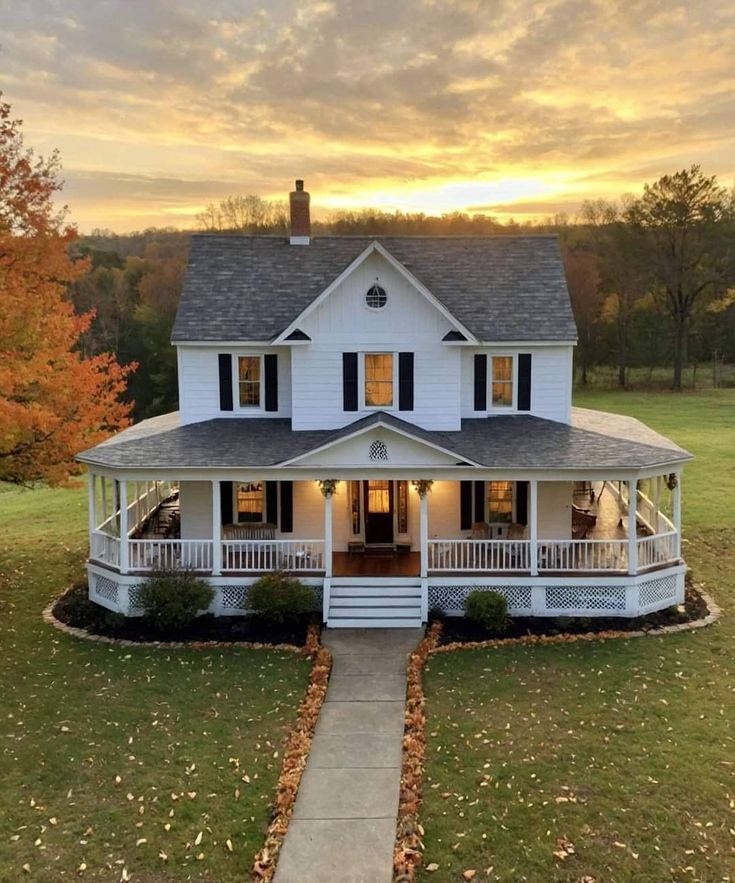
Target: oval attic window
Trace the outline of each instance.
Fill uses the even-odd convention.
[[[387,294],[384,288],[376,283],[368,290],[365,297],[367,306],[372,309],[378,310],[384,308],[387,302]]]

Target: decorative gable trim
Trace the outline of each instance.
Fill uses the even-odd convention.
[[[303,460],[322,452],[341,445],[353,439],[374,431],[377,427],[384,429],[389,433],[393,433],[408,439],[420,445],[448,456],[458,465],[480,467],[481,464],[444,447],[428,441],[385,421],[379,419],[337,439],[316,447],[293,458],[280,462],[278,467],[297,465]]]
[[[284,343],[303,321],[309,315],[329,297],[345,279],[372,254],[376,252],[386,259],[391,266],[395,269],[439,311],[449,323],[469,341],[476,342],[476,337],[448,311],[446,307],[402,264],[383,246],[375,239],[371,244],[304,309],[289,325],[284,331],[273,340],[273,345]]]

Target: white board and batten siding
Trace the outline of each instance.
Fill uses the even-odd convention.
[[[179,405],[182,425],[223,417],[232,418],[251,418],[276,417],[287,418],[291,416],[291,352],[289,347],[263,347],[243,345],[242,347],[202,346],[178,345]],[[220,411],[220,396],[218,356],[221,352],[233,355],[233,364],[238,354],[258,355],[278,354],[278,411],[265,412],[263,408],[237,408],[237,390],[233,388],[234,409],[230,411]]]
[[[459,424],[460,367],[458,353],[440,343],[442,338],[453,326],[410,282],[379,254],[373,253],[360,265],[317,307],[298,326],[313,339],[313,344],[294,347],[292,355],[293,402],[292,417],[294,430],[340,428],[375,411],[361,407],[356,411],[345,411],[343,405],[342,353],[347,352],[414,352],[414,411],[398,411],[398,388],[394,383],[394,408],[382,408],[426,429],[441,430],[457,429]],[[365,303],[365,294],[376,281],[388,294],[386,307],[372,311]],[[363,386],[361,357],[358,361],[360,394]]]
[[[488,373],[490,373],[490,358],[495,355],[508,355],[516,357],[516,387],[517,383],[517,356],[519,352],[531,354],[531,405],[530,414],[542,418],[567,423],[571,422],[572,357],[573,346],[530,346],[516,345],[512,347],[496,346],[488,347],[461,347],[462,374],[461,395],[461,417],[465,419],[505,414],[509,413],[508,409],[494,409],[490,406],[487,412],[474,411],[474,355],[485,353],[488,357]],[[488,390],[488,403],[492,402],[489,388]]]

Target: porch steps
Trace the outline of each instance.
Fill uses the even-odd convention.
[[[333,578],[331,584],[327,627],[334,628],[414,628],[421,626],[421,593],[420,584],[416,578],[392,578],[384,582],[379,578]]]

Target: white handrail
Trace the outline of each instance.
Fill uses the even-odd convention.
[[[260,572],[280,569],[290,571],[324,571],[324,540],[305,540],[228,540],[222,542],[223,553],[222,564],[224,571],[247,572]]]
[[[530,540],[483,540],[461,539],[433,539],[428,542],[429,558],[429,570],[451,572],[498,571],[521,571],[528,570],[530,566]]]
[[[663,564],[677,559],[676,542],[677,533],[676,530],[649,536],[637,538],[638,552],[638,563],[639,569]]]
[[[539,571],[626,571],[628,564],[628,539],[566,539],[562,540],[539,540]]]
[[[90,546],[90,558],[116,567],[119,566],[120,556],[120,541],[118,537],[112,536],[98,529],[92,531]]]
[[[199,571],[212,571],[212,540],[152,539],[129,539],[128,543],[129,549],[129,566],[132,571],[140,571],[191,569]]]

